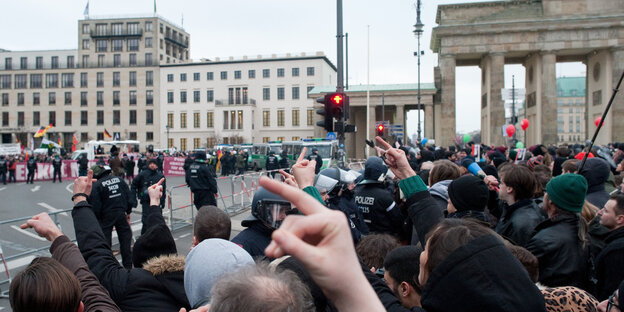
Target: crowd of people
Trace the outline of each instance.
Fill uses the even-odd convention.
[[[318,156],[306,157],[305,147],[293,165],[279,170],[281,178],[262,177],[253,198],[250,217],[242,222],[245,229],[231,238],[231,218],[214,202],[216,170],[202,151],[185,164],[186,181],[194,195],[197,216],[193,223],[192,250],[186,257],[180,255],[163,217],[165,180],[156,158],[150,158],[141,173],[128,185],[123,178],[124,170],[114,170],[115,157],[88,170],[73,183],[73,216],[76,247],[45,213],[32,217],[21,228],[31,228],[51,242],[51,258],[39,257],[15,277],[10,286],[10,304],[15,311],[282,311],[619,311],[624,305],[624,269],[624,196],[623,192],[624,144],[617,143],[590,151],[581,146],[532,146],[524,150],[485,146],[448,149],[431,146],[393,146],[377,136],[376,156],[368,157],[362,172],[333,167],[321,170]],[[143,228],[133,247],[119,243],[123,260],[119,263],[111,250],[111,228],[127,239],[127,213],[141,202]]]

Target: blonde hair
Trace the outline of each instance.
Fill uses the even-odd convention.
[[[581,215],[588,223],[595,217],[600,209],[586,200],[582,208]]]

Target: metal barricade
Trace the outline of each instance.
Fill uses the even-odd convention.
[[[186,183],[181,185],[170,187],[167,191],[167,200],[168,204],[167,207],[169,210],[167,222],[169,227],[172,231],[188,226],[192,226],[194,220],[195,208],[193,202],[193,195]],[[183,188],[190,193],[190,197],[189,195],[190,201],[188,202],[185,201],[182,205],[174,207],[173,202],[173,193],[177,190],[179,191]]]

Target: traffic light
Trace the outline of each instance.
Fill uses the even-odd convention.
[[[317,122],[317,126],[322,127],[329,132],[336,130],[340,132],[343,127],[341,123],[339,128],[334,125],[334,120],[341,121],[343,117],[345,121],[349,118],[349,99],[347,95],[343,93],[329,93],[322,97],[317,98],[316,102],[324,105],[324,108],[317,110],[317,114],[324,116],[324,120]]]
[[[323,104],[324,106],[323,108],[317,109],[316,113],[325,117],[324,118],[323,120],[316,123],[318,127],[319,126],[323,128],[328,132],[333,132],[333,118],[332,111],[329,106],[329,102],[326,94],[325,96],[317,98],[316,102]]]
[[[378,124],[376,128],[377,134],[377,136],[382,137],[383,137],[385,128],[386,127],[382,124]]]
[[[326,95],[326,96],[331,106],[332,113],[332,117],[336,119],[336,120],[340,120],[344,115],[344,104],[346,100],[346,95],[342,93],[333,93]]]

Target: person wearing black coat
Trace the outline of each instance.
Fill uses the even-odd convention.
[[[312,147],[311,154],[306,158],[310,161],[314,160],[315,162],[316,160],[315,173],[316,174],[318,174],[323,164],[323,160],[321,156],[318,153],[318,149],[314,147],[313,149]]]
[[[624,194],[613,194],[599,213],[600,223],[610,230],[605,239],[605,246],[595,260],[595,278],[597,282],[596,289],[596,296],[599,301],[607,299],[608,297],[624,278],[624,270],[622,270],[622,264],[624,264]]]
[[[53,172],[53,183],[55,183],[57,176],[60,183],[61,181],[62,183],[62,178],[61,171],[62,161],[59,155],[55,155],[54,159],[52,160]]]
[[[280,156],[281,156],[280,160],[279,161],[279,167],[285,171],[285,172],[289,172],[290,164],[290,163],[287,152],[286,150],[283,150]]]
[[[270,151],[266,159],[266,170],[270,173],[273,178],[275,177],[276,171],[273,171],[280,168],[278,159],[276,155],[275,156],[275,151]]]
[[[124,165],[125,169],[126,177],[127,178],[129,183],[131,183],[134,178],[134,173],[135,167],[136,165],[134,160],[134,156],[130,156],[130,159],[126,161],[125,161]]]
[[[9,165],[9,161],[6,160],[4,155],[0,155],[0,174],[1,180],[4,185],[6,185],[6,175],[8,171]]]
[[[206,154],[202,151],[198,151],[195,155],[195,160],[191,163],[186,171],[185,180],[190,189],[193,194],[194,203],[198,211],[203,205],[210,205],[217,206],[215,196],[218,192],[217,183],[215,177],[216,175],[211,167],[206,164]]]
[[[87,178],[78,178],[74,184],[74,206],[72,213],[78,246],[89,268],[107,290],[112,298],[122,311],[177,311],[181,308],[190,309],[184,288],[184,258],[176,255],[176,249],[175,242],[164,221],[157,197],[149,202],[151,212],[147,221],[149,230],[137,240],[134,246],[133,259],[134,268],[128,270],[121,266],[113,254],[102,232],[92,208],[86,199],[91,177]]]
[[[157,171],[158,168],[156,159],[152,158],[149,162],[147,169],[138,174],[132,183],[132,191],[134,192],[133,196],[136,196],[141,204],[142,208],[142,217],[141,215],[142,224],[141,235],[147,230],[146,222],[150,211],[149,208],[149,202],[150,200],[147,191],[148,187],[158,182],[164,176],[161,172]],[[160,200],[160,204],[161,210],[165,205],[165,197],[164,193]],[[166,181],[162,185],[165,190],[166,188]]]
[[[27,165],[28,172],[27,179],[27,183],[33,184],[36,171],[37,171],[37,161],[33,154],[33,156],[28,160]]]

